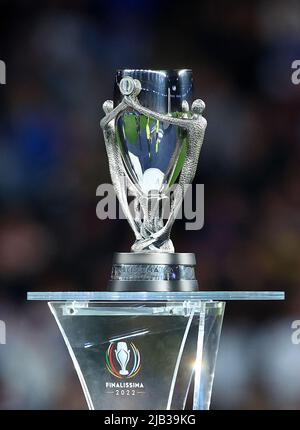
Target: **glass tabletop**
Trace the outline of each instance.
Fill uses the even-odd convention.
[[[208,291],[186,292],[125,292],[91,291],[69,291],[67,292],[27,292],[27,300],[46,301],[161,301],[204,300],[222,301],[245,300],[285,300],[285,293],[282,291]]]

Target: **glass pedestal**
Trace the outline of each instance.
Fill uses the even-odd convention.
[[[56,292],[52,293],[28,293],[28,300],[46,300],[55,318],[68,349],[82,386],[89,409],[120,410],[126,409],[159,410],[209,409],[217,355],[226,300],[280,300],[284,298],[284,294],[280,292],[187,292],[166,293],[122,292]]]

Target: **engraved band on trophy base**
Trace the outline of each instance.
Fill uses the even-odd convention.
[[[195,255],[191,253],[116,253],[114,256],[111,278],[108,284],[109,291],[170,291],[198,291],[198,283],[195,276]]]

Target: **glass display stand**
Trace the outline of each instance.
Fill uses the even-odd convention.
[[[120,410],[125,409],[160,410],[209,409],[217,355],[225,306],[225,302],[231,300],[284,300],[284,292],[243,292],[239,291],[217,292],[194,292],[28,292],[28,300],[40,300],[47,301],[64,339],[81,383],[89,409]]]

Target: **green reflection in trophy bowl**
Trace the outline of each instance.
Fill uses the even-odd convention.
[[[118,116],[116,122],[116,140],[121,149],[123,161],[128,174],[135,185],[146,195],[150,192],[162,192],[175,182],[181,172],[186,152],[186,129],[141,114],[131,109],[127,109]],[[122,78],[129,76],[140,81],[141,85],[141,91],[138,97],[140,104],[155,112],[169,115],[173,117],[189,117],[189,108],[192,103],[193,84],[192,71],[188,69],[176,70],[158,70],[124,69],[117,72],[115,81],[114,98],[114,105],[117,106],[121,101],[123,97],[118,86]]]

